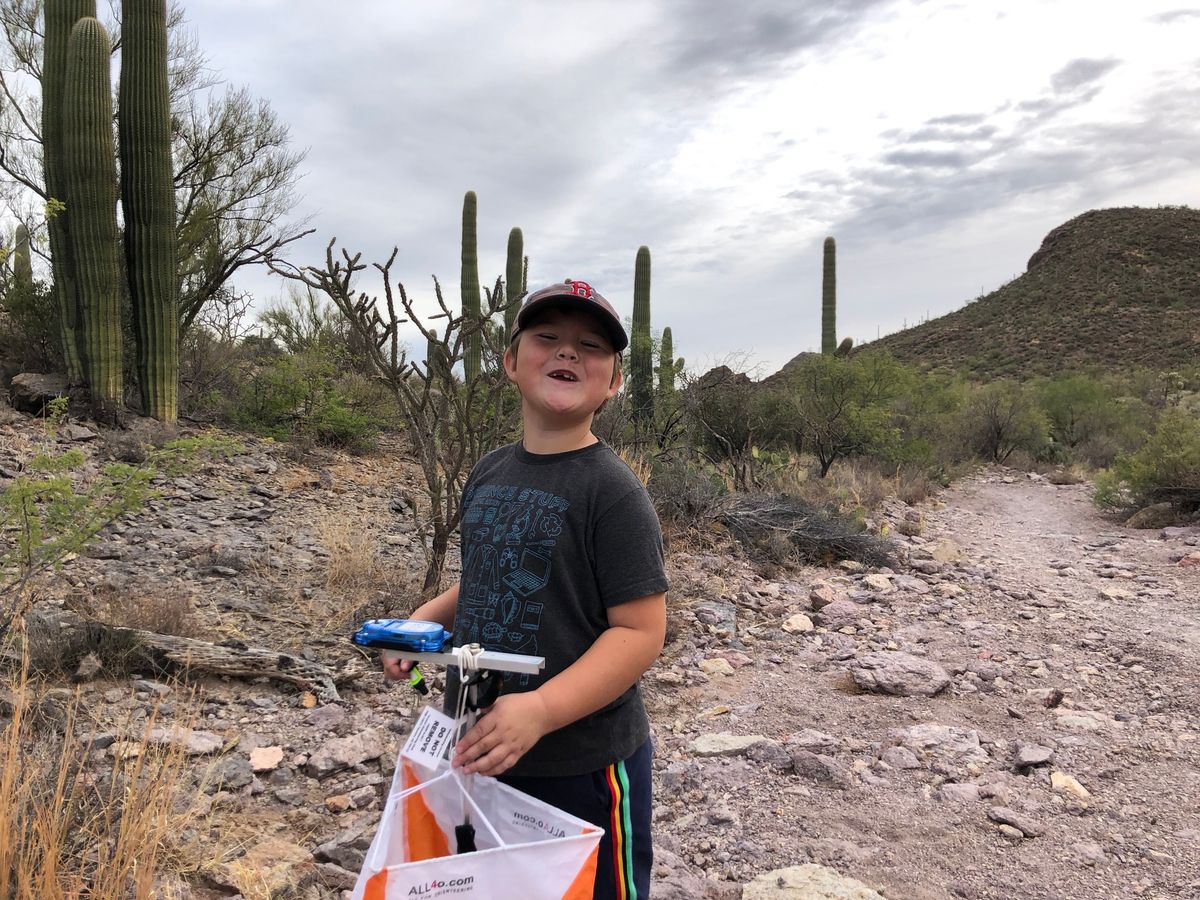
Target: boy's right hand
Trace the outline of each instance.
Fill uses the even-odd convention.
[[[402,659],[385,650],[380,652],[385,680],[392,681],[408,680],[410,673],[415,664],[413,660]]]

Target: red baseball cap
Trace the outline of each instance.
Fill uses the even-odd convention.
[[[602,325],[612,344],[614,351],[620,353],[628,346],[628,338],[620,318],[609,302],[586,282],[575,280],[568,280],[541,288],[526,294],[516,318],[510,337],[510,343],[523,328],[527,326],[537,313],[550,309],[582,310],[592,314]]]

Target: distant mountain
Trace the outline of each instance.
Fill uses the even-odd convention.
[[[1117,208],[1089,211],[1050,231],[1029,261],[1026,272],[1015,280],[951,313],[864,345],[864,349],[885,349],[901,360],[976,376],[1011,376],[1020,378],[1086,369],[1140,366],[1163,370],[1200,364],[1200,210],[1185,208]]]

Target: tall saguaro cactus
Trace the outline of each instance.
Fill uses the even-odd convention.
[[[48,225],[51,251],[54,295],[59,308],[60,334],[69,381],[82,384],[85,376],[81,351],[83,322],[74,259],[66,173],[64,168],[63,101],[69,36],[74,23],[83,17],[96,17],[96,0],[46,0],[44,12],[44,34],[42,72],[42,127],[45,187],[48,198],[68,205],[68,213],[51,214]]]
[[[649,248],[643,245],[637,251],[635,265],[634,297],[630,346],[630,389],[634,417],[645,424],[653,420],[652,345],[650,323],[651,258]]]
[[[821,350],[822,354],[833,354],[837,348],[836,329],[836,244],[833,236],[825,237],[823,253],[822,304],[822,327]]]
[[[122,374],[121,295],[117,219],[117,178],[113,144],[110,81],[111,42],[105,29],[95,18],[85,17],[75,23],[69,36],[63,100],[63,140],[69,219],[82,309],[85,365],[94,414],[98,420],[112,422],[118,418],[123,392]]]
[[[464,198],[462,220],[461,274],[460,279],[465,338],[464,365],[466,379],[470,381],[478,378],[481,368],[482,329],[477,242],[477,199],[474,191],[468,191]]]
[[[122,11],[122,61],[119,86],[119,113],[118,126],[121,168],[121,191],[125,224],[124,247],[137,347],[137,369],[145,414],[165,422],[176,421],[178,409],[178,303],[176,273],[176,232],[171,143],[171,119],[168,84],[167,0],[124,0]]]
[[[508,304],[505,310],[505,339],[511,334],[519,309],[518,305],[515,301],[524,293],[523,234],[519,226],[511,229],[508,239],[506,263],[506,300]]]
[[[30,237],[27,227],[23,224],[18,224],[15,230],[14,239],[13,266],[13,274],[15,286],[22,289],[27,290],[32,286],[33,276],[30,243]]]

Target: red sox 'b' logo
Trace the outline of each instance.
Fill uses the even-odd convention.
[[[581,281],[570,281],[571,293],[583,299],[591,299],[593,293],[593,289],[588,283]]]

